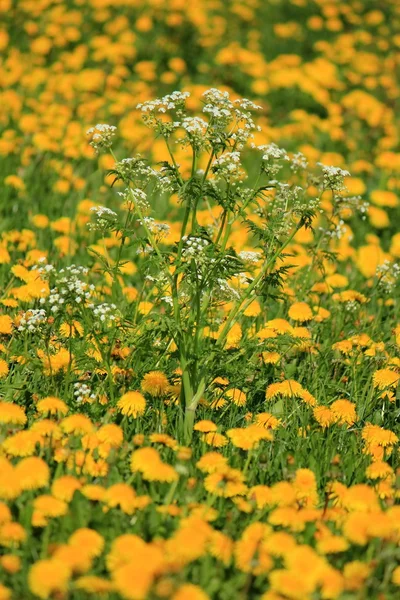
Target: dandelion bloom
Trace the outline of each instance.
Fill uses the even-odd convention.
[[[255,423],[260,426],[265,428],[274,430],[278,428],[281,424],[281,420],[270,413],[266,412],[258,413],[255,418]]]
[[[104,545],[104,539],[99,533],[92,529],[88,528],[80,528],[75,531],[70,537],[68,541],[69,545],[82,549],[91,557],[98,557],[102,552]]]
[[[136,492],[131,486],[122,482],[121,483],[117,483],[108,488],[102,500],[111,508],[118,507],[125,513],[130,515],[133,514],[136,508]]]
[[[197,422],[194,426],[194,430],[197,431],[205,433],[216,431],[217,431],[217,426],[213,421],[209,420],[202,420]]]
[[[250,450],[256,447],[261,440],[272,440],[273,438],[272,434],[267,430],[256,425],[250,425],[249,427],[243,428],[234,428],[227,431],[227,436],[231,439],[231,443],[235,446],[244,450]]]
[[[11,600],[12,596],[11,594],[12,594],[11,590],[2,584],[0,582],[0,600]]]
[[[385,369],[376,370],[373,375],[373,386],[378,389],[382,390],[389,387],[395,387],[399,383],[400,379],[400,374],[387,368]]]
[[[61,428],[65,433],[69,434],[78,435],[82,435],[90,433],[93,431],[93,425],[90,419],[86,416],[82,414],[77,413],[65,418],[61,422]]]
[[[46,462],[42,459],[38,457],[31,457],[23,459],[19,462],[15,469],[17,477],[19,478],[21,487],[24,490],[32,490],[47,486],[50,478],[50,470]]]
[[[8,424],[13,425],[23,425],[26,423],[27,419],[25,412],[23,408],[17,405],[10,402],[5,402],[1,401],[0,404],[0,423]]]
[[[83,329],[82,325],[77,321],[73,321],[70,325],[70,323],[63,323],[61,324],[59,329],[60,333],[61,336],[70,338],[71,337],[73,338],[78,337],[82,337],[84,332]]]
[[[225,566],[229,566],[233,552],[234,547],[234,543],[232,539],[227,535],[220,531],[214,531],[211,536],[209,550],[210,554],[222,562]]]
[[[344,578],[345,582],[345,588],[350,591],[356,591],[361,589],[364,583],[369,576],[371,572],[371,568],[369,564],[364,563],[361,561],[356,560],[345,564],[343,571]]]
[[[8,522],[1,525],[0,528],[0,544],[6,547],[13,547],[20,544],[26,540],[27,534],[25,530],[20,523],[14,522]]]
[[[209,600],[209,595],[204,592],[199,586],[193,584],[187,583],[179,587],[177,591],[172,595],[171,600]]]
[[[161,433],[153,433],[149,435],[149,441],[152,443],[157,443],[173,449],[176,449],[178,445],[177,441],[172,437],[167,434]]]
[[[89,594],[96,594],[101,595],[113,592],[114,587],[113,583],[110,581],[95,575],[84,575],[75,580],[74,585],[76,589],[81,590]]]
[[[392,581],[396,586],[400,586],[400,566],[399,566],[395,568],[392,573]]]
[[[12,318],[8,315],[0,315],[0,335],[8,335],[12,333],[13,323]]]
[[[233,389],[230,389],[225,392],[225,396],[231,400],[231,402],[237,406],[244,406],[246,403],[247,398],[245,393],[242,391],[236,388],[231,388]]]
[[[151,371],[144,376],[141,383],[141,388],[144,393],[147,393],[154,397],[161,396],[166,394],[169,388],[169,384],[168,380],[166,376],[163,372],[159,371]]]
[[[275,502],[274,503],[273,493],[270,487],[263,485],[257,485],[250,488],[248,492],[248,498],[253,501],[254,501],[258,509],[262,509],[268,506],[272,506]]]
[[[330,408],[334,416],[335,420],[338,424],[345,424],[349,426],[353,425],[357,421],[356,406],[355,404],[345,399],[340,399],[333,402]]]
[[[79,480],[75,477],[71,475],[65,475],[53,480],[51,488],[51,492],[54,497],[61,500],[65,502],[71,502],[75,492],[80,489],[81,489],[82,485]]]
[[[272,400],[278,396],[282,396],[286,398],[292,398],[297,397],[302,399],[307,404],[311,406],[316,406],[316,400],[312,394],[302,387],[302,385],[295,380],[289,379],[281,382],[275,383],[269,385],[266,391],[266,401]]]
[[[225,469],[209,474],[204,481],[204,486],[207,491],[217,496],[228,498],[234,496],[242,495],[246,493],[247,489],[246,485],[244,483],[244,475],[240,470],[227,467]]]
[[[131,416],[135,418],[139,416],[143,415],[146,407],[146,400],[140,392],[136,391],[129,391],[123,395],[117,403],[117,406],[121,413],[126,416]]]
[[[210,433],[205,433],[202,437],[203,441],[208,445],[216,447],[221,447],[225,446],[228,442],[227,438],[224,435],[217,432],[208,432]]]
[[[35,432],[27,430],[23,431],[20,431],[6,439],[3,444],[3,448],[7,454],[17,457],[17,456],[22,457],[29,456],[35,453],[36,445],[41,443],[41,436]]]
[[[371,479],[381,479],[392,478],[394,473],[392,467],[384,461],[378,460],[373,462],[367,467],[366,472],[366,476]]]
[[[110,423],[102,426],[97,432],[97,437],[99,441],[107,444],[114,448],[117,448],[121,446],[123,442],[123,430],[118,425]]]
[[[204,454],[196,464],[197,468],[202,471],[206,473],[211,473],[222,469],[227,466],[227,458],[217,452],[209,452]]]
[[[133,544],[130,553],[124,555],[122,566],[111,568],[113,582],[116,590],[120,593],[122,597],[128,600],[144,600],[147,596],[155,577],[163,571],[164,564],[165,560],[161,549],[154,546],[138,540],[137,545]]]
[[[13,574],[19,572],[21,569],[21,561],[20,557],[13,554],[4,554],[0,559],[0,565],[3,569],[9,573]],[[0,598],[1,600],[1,593]]]
[[[267,573],[273,566],[273,561],[269,552],[266,547],[265,543],[271,532],[270,526],[262,523],[253,523],[244,530],[240,539],[236,542],[235,549],[235,562],[238,569],[246,573],[251,573],[256,576]]]
[[[330,408],[325,406],[318,406],[313,409],[313,413],[314,417],[321,427],[325,428],[330,426],[336,421],[336,417]]]
[[[60,544],[52,555],[52,559],[60,561],[68,567],[72,574],[84,574],[92,568],[92,559],[84,549],[77,546],[72,546],[68,544]]]
[[[2,524],[8,522],[12,520],[11,512],[9,508],[5,503],[1,502],[0,503],[0,524]],[[1,462],[0,465],[1,467]]]
[[[157,450],[153,448],[145,447],[133,452],[131,459],[131,471],[134,472],[139,471],[145,480],[151,481],[170,482],[175,481],[178,477],[177,471],[170,465],[163,462]]]
[[[7,458],[0,456],[0,498],[7,500],[12,500],[18,497],[22,491],[19,478],[17,475],[15,467],[11,463]]]
[[[66,515],[68,511],[68,504],[62,500],[56,498],[49,494],[45,494],[34,498],[33,505],[34,510],[32,518],[32,523],[36,526],[43,526],[47,524],[47,518],[57,518]]]
[[[303,302],[299,302],[292,304],[289,310],[288,315],[292,320],[301,322],[310,321],[313,317],[312,311],[310,307],[307,303]]]
[[[28,582],[30,591],[41,599],[46,600],[55,594],[66,593],[68,584],[70,576],[70,569],[61,561],[53,559],[47,559],[36,562],[30,569],[28,576]]]
[[[362,437],[367,443],[371,444],[375,444],[384,448],[386,448],[394,445],[398,443],[398,438],[396,434],[389,430],[387,430],[375,424],[367,423],[362,431]]]
[[[56,397],[47,397],[39,400],[36,406],[38,412],[41,414],[59,415],[64,416],[68,411],[68,407],[65,402],[60,399]]]

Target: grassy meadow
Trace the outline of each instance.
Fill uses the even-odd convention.
[[[400,5],[398,0],[151,0],[0,0],[0,600],[397,600],[400,596],[400,313]]]

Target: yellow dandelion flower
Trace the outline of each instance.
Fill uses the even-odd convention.
[[[23,425],[26,423],[27,419],[25,412],[23,408],[17,405],[10,402],[0,402],[0,424],[2,423],[12,425]]]
[[[397,586],[400,586],[400,566],[399,566],[395,568],[392,573],[392,583]]]
[[[308,304],[304,302],[298,302],[293,304],[292,304],[288,312],[289,317],[295,321],[304,322],[312,320],[313,316],[313,312]]]
[[[9,372],[9,368],[8,364],[4,359],[0,359],[0,378],[2,378],[7,376]]]
[[[76,530],[70,537],[68,541],[68,544],[73,547],[79,548],[85,551],[86,554],[92,558],[100,556],[104,547],[104,539],[99,533],[92,529],[88,528],[81,528]]]
[[[149,393],[150,395],[155,397],[165,395],[169,388],[169,384],[168,380],[166,376],[163,372],[159,371],[151,371],[144,376],[141,383],[141,388],[144,393]]]
[[[55,415],[59,416],[60,415],[64,416],[68,411],[68,407],[65,402],[55,397],[47,397],[39,400],[36,407],[39,414],[48,414]]]
[[[68,567],[60,561],[51,559],[37,561],[30,569],[28,576],[28,580],[29,590],[41,599],[46,600],[55,594],[62,594],[66,592],[71,572]]]
[[[202,456],[196,464],[197,468],[206,473],[211,473],[223,469],[227,466],[227,458],[217,452],[208,452]]]
[[[246,394],[242,391],[236,388],[233,388],[226,391],[225,390],[225,395],[231,402],[237,406],[243,406],[246,404],[247,398]]]
[[[204,479],[204,486],[207,491],[217,496],[228,498],[246,494],[247,488],[244,482],[245,477],[240,470],[227,467],[221,471],[211,473]]]
[[[61,323],[59,330],[61,336],[69,338],[82,337],[84,332],[82,325],[78,321],[74,321],[71,323]]]
[[[20,557],[13,554],[4,554],[0,559],[0,566],[7,572],[11,574],[15,574],[21,570],[21,561]],[[0,600],[2,597],[0,592]]]
[[[217,432],[208,432],[210,433],[206,433],[202,436],[202,440],[208,445],[219,448],[225,446],[228,442],[227,438],[224,435]]]
[[[113,592],[114,586],[112,582],[98,576],[92,575],[84,575],[75,580],[74,585],[76,589],[81,590],[89,594],[103,595]]]
[[[8,455],[23,457],[29,456],[35,453],[37,444],[41,444],[42,440],[40,435],[35,432],[27,430],[28,431],[20,431],[13,435],[8,437],[3,443],[3,448]]]
[[[386,369],[380,369],[375,371],[373,375],[373,383],[374,387],[380,389],[380,390],[385,389],[389,387],[396,387],[400,380],[400,374],[390,369],[384,368]]]
[[[14,522],[8,522],[0,525],[0,544],[6,547],[12,547],[17,546],[25,541],[27,537],[26,531],[25,530],[20,523]]]
[[[12,333],[13,327],[13,322],[10,316],[8,315],[0,315],[0,334],[3,335],[8,335]]]
[[[146,407],[146,400],[140,392],[136,391],[129,391],[123,395],[117,403],[117,406],[121,413],[126,416],[131,416],[134,418],[143,415]]]
[[[198,421],[194,426],[194,431],[199,431],[205,433],[216,431],[217,431],[217,426],[213,421],[209,420],[200,420],[202,421]]]
[[[209,600],[209,595],[202,590],[199,586],[192,584],[188,583],[180,586],[176,592],[171,596],[171,600]]]
[[[74,495],[77,490],[81,489],[82,485],[79,480],[75,477],[71,475],[64,475],[54,480],[51,487],[51,494],[56,498],[64,501],[65,502],[71,502]]]
[[[339,424],[345,424],[349,426],[353,425],[357,421],[356,406],[355,404],[345,399],[341,399],[333,402],[330,409],[334,416],[335,422]]]
[[[63,432],[69,434],[77,435],[81,435],[90,434],[93,430],[93,424],[90,419],[86,416],[82,414],[77,413],[63,419],[60,425]]]
[[[12,596],[10,595],[12,594],[11,590],[2,584],[0,582],[0,600],[11,600]]]
[[[34,490],[42,487],[46,487],[48,484],[50,476],[50,470],[46,462],[42,459],[38,457],[30,457],[24,459],[19,462],[15,469],[16,474],[19,479],[22,490]]]

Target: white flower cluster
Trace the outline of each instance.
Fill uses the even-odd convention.
[[[103,303],[97,306],[91,305],[88,307],[93,309],[93,315],[103,323],[112,324],[116,320],[117,316],[117,306],[114,304]]]
[[[55,267],[54,266],[50,264],[46,264],[46,258],[44,257],[40,257],[37,265],[33,265],[31,270],[33,271],[37,271],[43,279],[43,277],[49,277],[50,274],[55,271]]]
[[[90,144],[98,153],[102,150],[109,149],[112,145],[112,138],[114,137],[117,127],[106,124],[98,124],[91,128],[87,131],[87,135],[91,136],[91,140]]]
[[[230,135],[230,139],[234,141],[237,148],[242,149],[246,142],[253,137],[253,131],[259,131],[260,129],[255,123],[250,111],[259,110],[261,107],[253,103],[247,99],[238,99],[232,102],[228,92],[223,92],[214,88],[212,88],[203,93],[203,97],[206,104],[203,108],[203,112],[209,116],[210,122],[208,129],[208,137],[212,145],[224,144],[224,137],[223,133],[228,125],[234,124],[234,130]]]
[[[346,190],[344,183],[344,178],[350,176],[349,172],[338,167],[330,166],[323,165],[321,162],[316,164],[321,167],[323,176],[323,184],[324,188],[339,192]]]
[[[274,143],[270,143],[271,144],[257,146],[257,149],[263,152],[262,159],[266,161],[277,160],[284,160],[288,161],[289,157],[285,149],[279,147]]]
[[[367,201],[363,200],[361,196],[353,196],[351,197],[344,197],[342,205],[348,207],[353,210],[359,211],[361,213],[361,217],[364,221],[366,218],[368,209],[370,205]]]
[[[59,275],[63,275],[57,281],[57,286],[51,289],[48,298],[41,298],[39,303],[44,304],[47,302],[51,305],[51,311],[54,313],[58,312],[63,305],[73,302],[79,305],[90,299],[95,288],[93,284],[90,285],[79,278],[79,276],[87,275],[89,269],[80,266],[72,265],[59,271]]]
[[[189,237],[184,235],[183,239],[185,246],[182,252],[182,258],[187,259],[195,258],[199,259],[203,253],[205,249],[209,244],[207,240],[203,238],[193,236]]]
[[[104,231],[112,229],[115,225],[117,221],[118,217],[117,213],[110,209],[104,206],[99,205],[91,208],[90,211],[94,213],[95,217],[95,222],[87,224],[89,229],[95,231]]]
[[[392,292],[400,276],[400,265],[397,263],[392,263],[388,260],[385,260],[382,264],[377,266],[376,273],[379,281],[379,285],[388,293]]]
[[[164,238],[168,235],[170,231],[170,227],[168,224],[155,221],[155,219],[151,217],[144,217],[143,220],[139,220],[141,225],[145,225],[150,231],[152,233],[156,236],[159,241]]]
[[[206,121],[199,117],[185,117],[181,123],[181,127],[186,131],[187,135],[179,140],[177,141],[184,146],[192,145],[196,150],[199,150],[206,147],[208,142],[206,135],[208,124]]]
[[[157,99],[138,104],[136,108],[142,112],[142,118],[146,125],[161,132],[164,136],[168,137],[181,125],[180,121],[175,121],[165,122],[158,116],[166,113],[169,111],[175,111],[178,118],[184,114],[185,104],[186,99],[190,96],[190,92],[184,92],[174,91],[173,93]]]
[[[30,333],[37,332],[47,321],[47,315],[45,309],[30,309],[23,314],[18,327],[18,331],[22,332],[25,331],[32,332]]]
[[[185,92],[175,91],[170,94],[158,99],[153,100],[138,104],[136,107],[138,109],[143,113],[150,113],[152,112],[165,113],[169,110],[181,109],[185,102],[188,97],[190,97],[190,92]]]
[[[258,145],[252,144],[251,148],[263,153],[262,154],[262,161],[263,159],[262,168],[263,172],[268,176],[270,180],[274,179],[283,166],[282,161],[290,161],[289,157],[285,149],[278,147],[274,142],[269,144]],[[275,183],[275,181],[270,181],[270,183]]]
[[[224,300],[236,300],[240,299],[240,294],[233,288],[229,284],[225,279],[219,278],[216,281],[218,286],[217,291],[217,298]]]
[[[147,184],[156,173],[139,154],[131,158],[125,158],[119,161],[115,165],[115,170],[122,179],[134,181],[138,183]]]
[[[261,253],[260,252],[248,251],[241,251],[238,255],[238,256],[243,262],[251,264],[257,264],[261,257]]]
[[[76,402],[80,403],[85,402],[90,402],[95,400],[96,396],[91,389],[87,384],[78,382],[74,384],[74,394]]]
[[[124,191],[129,194],[130,199],[133,200],[134,204],[138,206],[142,211],[146,211],[150,209],[150,205],[148,201],[146,192],[139,188],[130,188]]]
[[[233,182],[234,181],[243,178],[244,172],[241,168],[241,157],[240,153],[235,151],[223,154],[218,158],[214,162],[212,166],[212,171],[216,176],[217,179],[224,179],[229,182]]]
[[[292,170],[292,171],[296,173],[300,171],[305,170],[308,168],[308,162],[306,158],[303,153],[299,152],[295,154],[294,154],[291,160],[291,164],[290,166]]]

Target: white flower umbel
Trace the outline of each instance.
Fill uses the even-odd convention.
[[[98,124],[91,128],[87,131],[87,135],[91,136],[91,140],[90,145],[95,149],[98,154],[100,151],[109,149],[112,145],[113,138],[115,135],[117,128],[114,126],[106,124]]]

